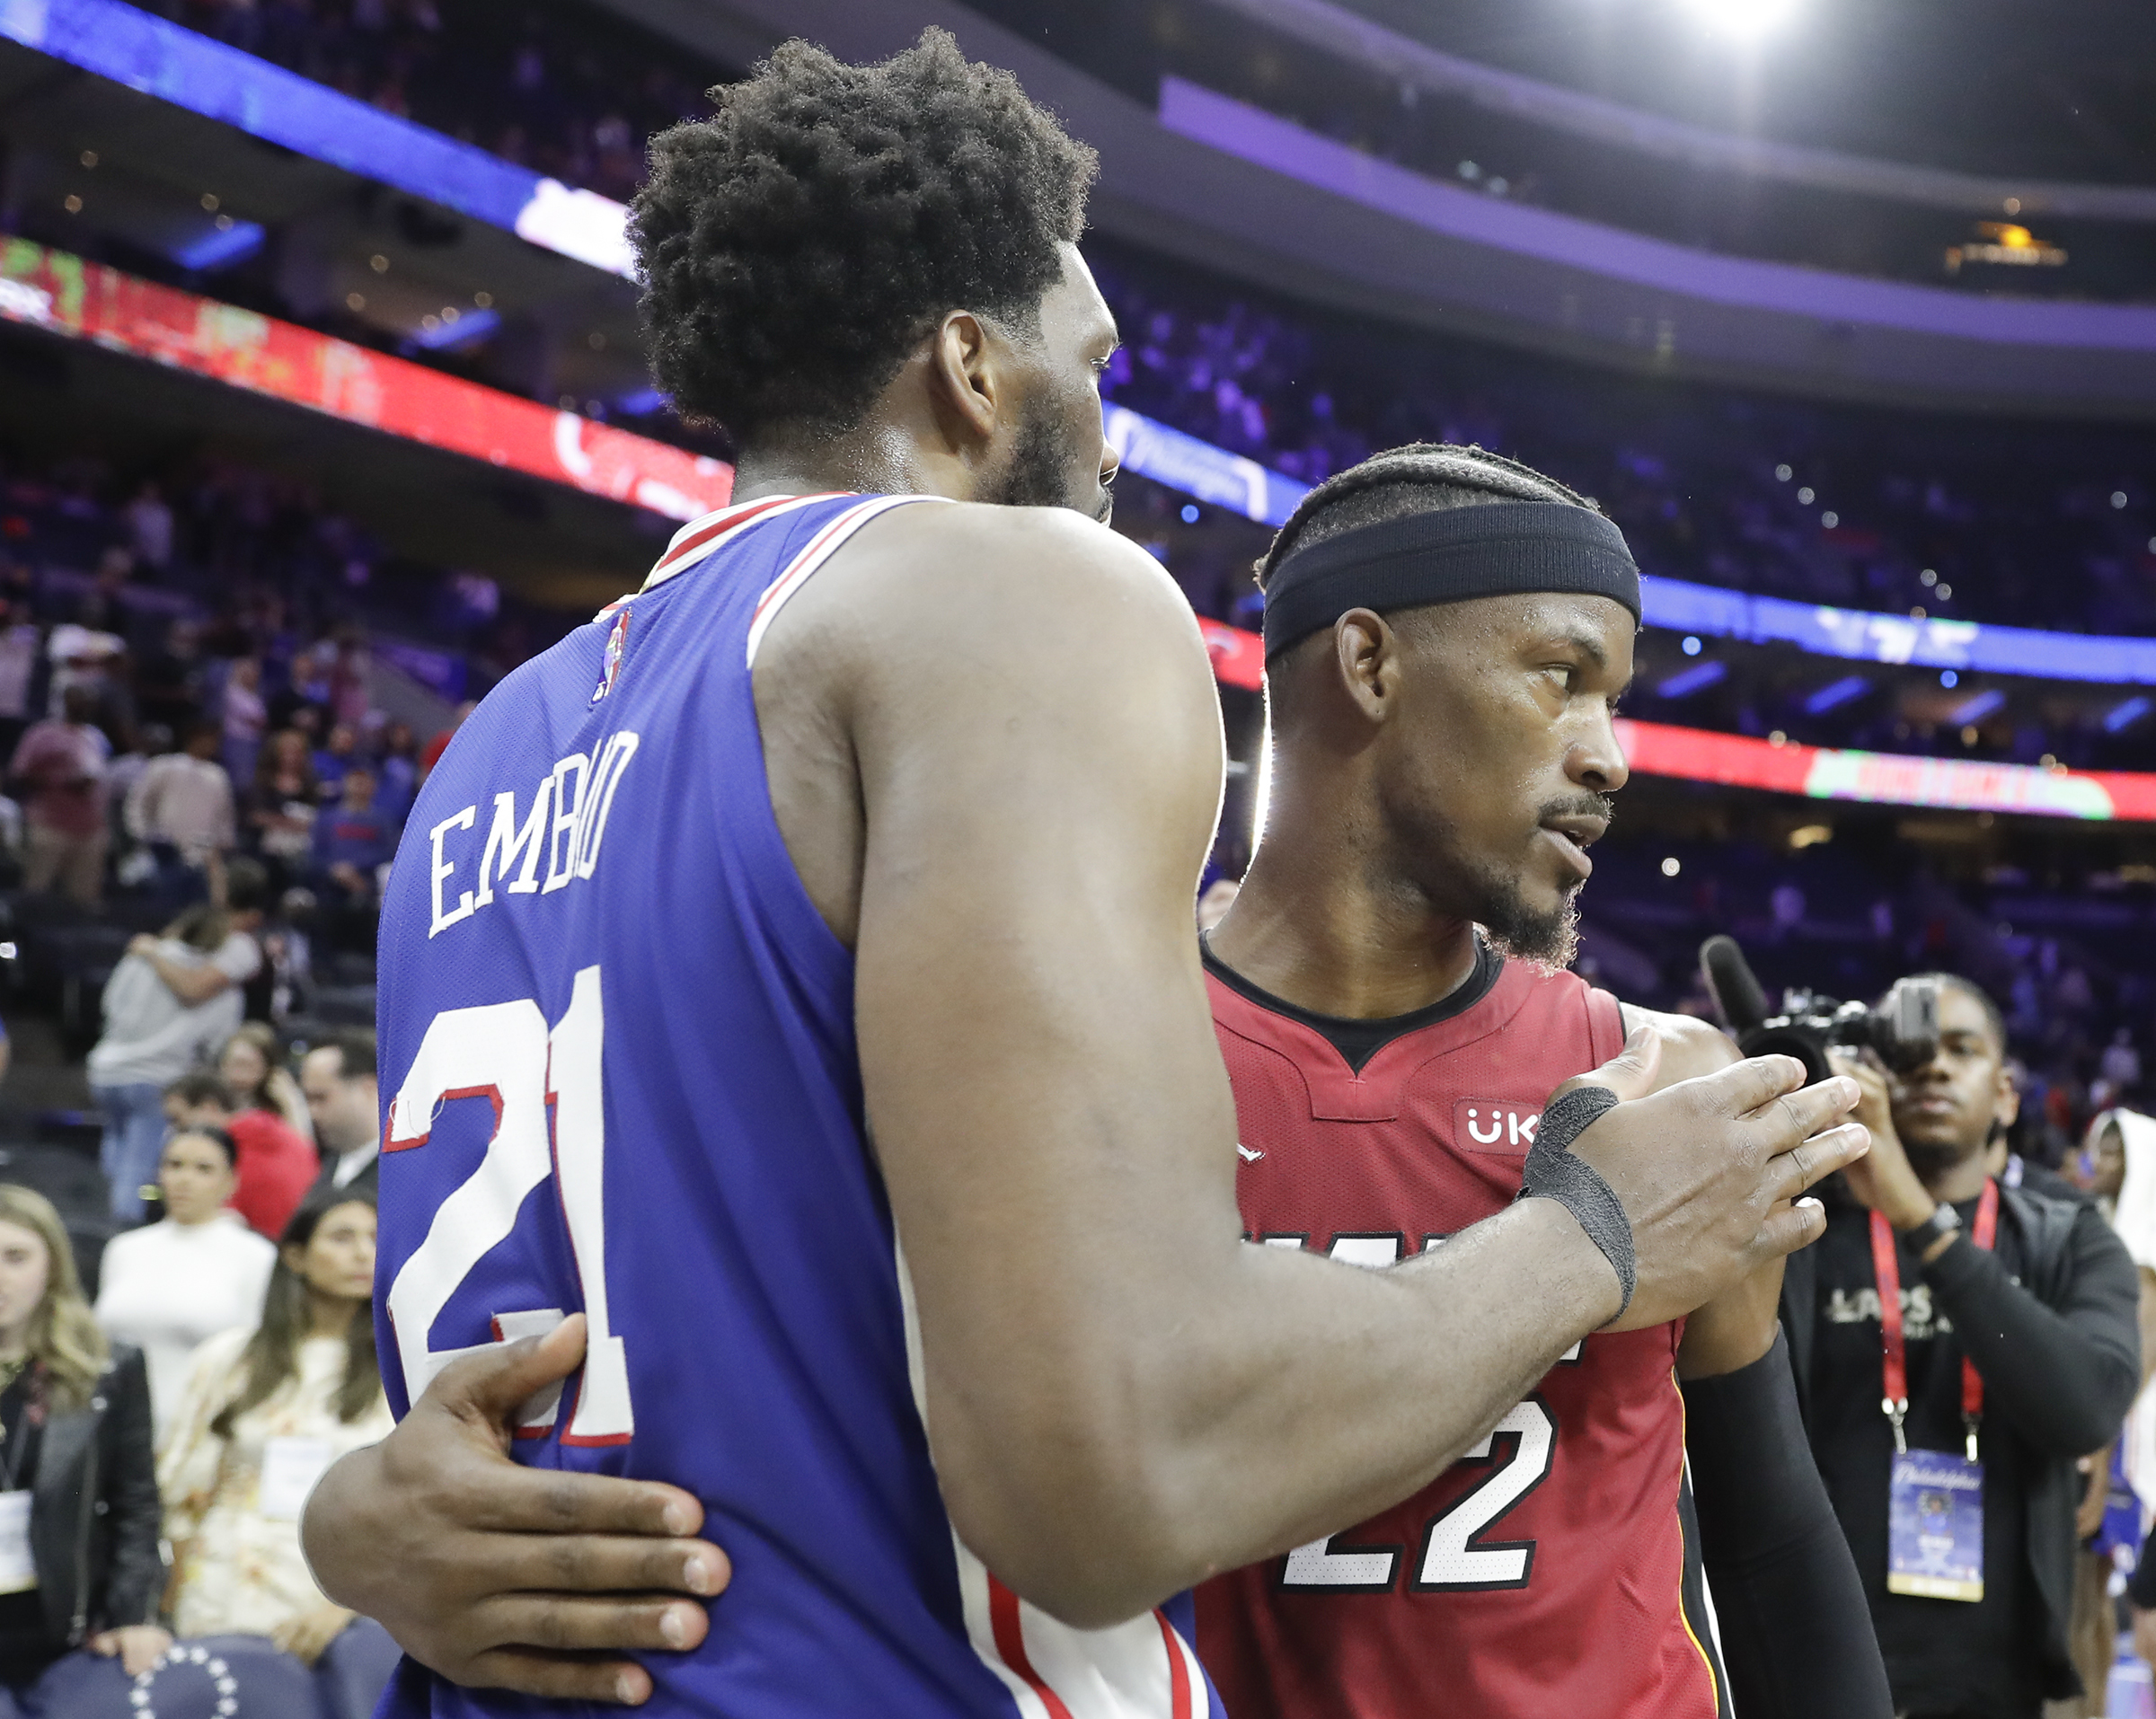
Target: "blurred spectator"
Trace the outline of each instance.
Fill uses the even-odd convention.
[[[419,775],[422,782],[438,762],[454,735],[476,708],[476,701],[466,700],[456,706],[449,724],[432,737],[420,755]]]
[[[296,729],[284,728],[274,734],[261,753],[246,800],[246,817],[261,856],[287,880],[301,871],[313,851],[314,825],[320,815],[318,785],[306,737]]]
[[[135,556],[144,565],[155,570],[163,570],[172,560],[174,519],[155,482],[146,480],[124,511]]]
[[[50,1203],[25,1187],[0,1185],[0,1446],[9,1494],[29,1494],[27,1521],[15,1516],[6,1548],[16,1560],[27,1550],[31,1584],[0,1595],[0,1698],[11,1697],[26,1719],[70,1719],[128,1712],[128,1680],[151,1668],[172,1640],[157,1622],[164,1577],[146,1372],[139,1352],[109,1344],[83,1298],[67,1236]]]
[[[363,1028],[339,1033],[310,1052],[300,1062],[300,1083],[313,1117],[316,1142],[324,1160],[314,1193],[347,1188],[372,1199],[377,1187],[380,1124],[376,1035]]]
[[[402,720],[393,720],[383,731],[378,765],[378,792],[382,807],[401,829],[416,795],[419,781],[418,743],[411,725]]]
[[[295,1078],[284,1068],[276,1033],[262,1021],[247,1021],[234,1033],[218,1054],[216,1068],[239,1111],[259,1110],[278,1118],[312,1147],[314,1124]]]
[[[349,722],[339,721],[331,726],[322,747],[314,752],[313,759],[320,798],[326,804],[340,798],[346,773],[359,763],[358,729]]]
[[[114,669],[124,653],[125,644],[116,634],[76,622],[66,622],[53,628],[46,649],[51,664],[48,709],[50,715],[64,716],[69,708],[66,694],[73,688],[85,688],[91,696],[81,720],[88,721],[100,713],[111,683]]]
[[[394,820],[376,806],[373,771],[362,762],[356,762],[344,772],[339,803],[323,810],[314,827],[312,871],[330,922],[331,934],[348,948],[372,950],[379,906],[378,869],[394,857],[398,833]]]
[[[95,906],[102,898],[109,838],[105,808],[105,771],[110,751],[109,739],[90,721],[95,701],[88,688],[77,685],[65,694],[62,715],[35,723],[25,732],[13,754],[9,773],[22,787],[27,829],[23,886],[34,892],[49,889],[57,879],[67,895],[85,906]]]
[[[1197,906],[1197,929],[1201,934],[1209,931],[1224,919],[1240,892],[1240,883],[1233,878],[1221,877],[1214,880],[1199,896]]]
[[[393,1424],[377,1371],[371,1306],[376,1219],[371,1194],[344,1190],[309,1198],[287,1226],[256,1323],[206,1341],[196,1355],[182,1404],[161,1448],[158,1474],[174,1556],[171,1609],[181,1635],[261,1635],[314,1670],[325,1719],[367,1719],[396,1664],[399,1652],[379,1626],[329,1601],[314,1582],[298,1541],[299,1512],[316,1477],[338,1457],[383,1438]]]
[[[146,1357],[154,1418],[161,1432],[172,1418],[194,1351],[206,1338],[252,1320],[258,1309],[276,1257],[275,1245],[249,1228],[230,1204],[237,1185],[235,1142],[221,1127],[176,1124],[162,1150],[156,1170],[163,1218],[112,1238],[101,1260],[96,1319],[109,1336],[137,1346]]]
[[[190,1071],[168,1089],[163,1106],[171,1128],[219,1131],[230,1138],[235,1149],[235,1186],[227,1201],[230,1205],[256,1234],[275,1239],[315,1180],[321,1165],[311,1142],[268,1110],[239,1106],[220,1075],[207,1069]],[[226,1044],[244,1043],[236,1036]]]
[[[184,900],[178,872],[192,873],[197,884],[185,893],[199,895],[208,892],[200,875],[211,858],[232,850],[237,835],[232,784],[217,758],[222,736],[218,724],[198,718],[185,735],[184,750],[153,758],[126,797],[125,819],[129,835],[150,847],[174,901]]]
[[[109,1182],[111,1216],[123,1222],[137,1221],[143,1212],[142,1189],[159,1157],[164,1127],[163,1090],[225,1041],[240,1023],[243,1004],[239,990],[261,967],[262,956],[253,933],[262,921],[260,868],[234,862],[229,885],[231,906],[204,904],[187,909],[159,936],[135,937],[104,988],[102,1036],[87,1057],[92,1090],[106,1119],[101,1160]]]
[[[255,763],[267,723],[267,709],[261,692],[261,664],[252,656],[234,662],[226,674],[220,714],[225,766],[230,780],[240,781],[253,780]]]
[[[27,606],[13,601],[0,602],[0,752],[12,753],[29,720],[32,681],[38,666],[40,630],[28,617]]]

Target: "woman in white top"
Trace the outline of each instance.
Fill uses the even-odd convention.
[[[257,1327],[213,1337],[198,1350],[181,1403],[161,1444],[158,1479],[175,1564],[171,1591],[173,1625],[182,1637],[232,1634],[262,1635],[315,1671],[317,1694],[331,1719],[366,1719],[394,1667],[399,1652],[378,1626],[330,1602],[314,1582],[299,1544],[298,1516],[315,1478],[336,1457],[384,1438],[394,1424],[378,1378],[371,1306],[376,1215],[371,1196],[325,1187],[310,1195],[287,1224]]]
[[[146,1359],[155,1424],[161,1434],[179,1401],[196,1347],[210,1336],[256,1321],[278,1254],[274,1245],[252,1230],[226,1204],[236,1187],[234,1143],[222,1129],[192,1127],[174,1133],[166,1142],[157,1172],[165,1213],[163,1221],[114,1237],[103,1253],[95,1316],[109,1337],[140,1347]]]

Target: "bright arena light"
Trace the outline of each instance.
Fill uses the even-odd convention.
[[[1783,22],[1795,10],[1795,0],[1683,0],[1688,8],[1703,22],[1725,34],[1756,38]]]

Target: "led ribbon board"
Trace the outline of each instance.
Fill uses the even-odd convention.
[[[231,305],[148,282],[21,239],[0,236],[0,317],[139,357],[363,426],[686,521],[724,506],[732,489],[730,465]]]
[[[2156,773],[2073,771],[1809,746],[1622,718],[1616,723],[1619,740],[1632,771],[1826,799],[2107,821],[2156,821]]]

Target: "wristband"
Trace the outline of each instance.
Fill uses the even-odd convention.
[[[1962,1227],[1960,1217],[1952,1205],[1941,1201],[1937,1203],[1933,1212],[1925,1221],[1902,1232],[1905,1239],[1920,1256],[1934,1243],[1959,1232]]]
[[[1612,1187],[1592,1167],[1571,1153],[1570,1144],[1583,1131],[1620,1101],[1607,1088],[1586,1086],[1560,1096],[1546,1107],[1523,1166],[1520,1198],[1553,1198],[1574,1216],[1617,1274],[1623,1298],[1617,1318],[1628,1308],[1636,1290],[1637,1272],[1633,1236],[1630,1221]]]

